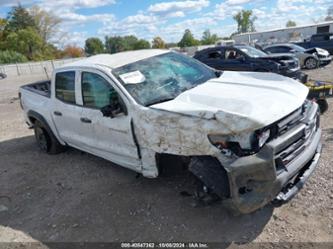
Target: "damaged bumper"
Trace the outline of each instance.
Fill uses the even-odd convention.
[[[229,165],[225,167],[228,173],[228,179],[230,187],[230,197],[224,201],[227,206],[238,213],[250,213],[263,206],[275,199],[284,202],[289,201],[303,186],[318,164],[321,150],[320,137],[321,139],[321,130],[319,127],[319,116],[317,110],[317,105],[312,110],[311,118],[308,119],[308,123],[301,123],[265,145],[258,153],[253,155],[239,158]]]
[[[326,56],[328,57],[319,57],[319,62],[321,66],[325,66],[331,63],[332,59],[332,57],[330,56]]]

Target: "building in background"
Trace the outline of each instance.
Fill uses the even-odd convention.
[[[294,42],[301,42],[315,34],[322,33],[333,32],[333,21],[318,23],[304,26],[290,27],[260,32],[255,32],[239,34],[232,37],[235,41],[237,43],[254,44],[258,44],[262,45],[275,43]]]

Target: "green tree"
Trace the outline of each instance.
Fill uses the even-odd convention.
[[[201,44],[204,45],[208,45],[215,44],[219,39],[219,37],[215,34],[211,34],[210,30],[208,29],[204,31],[203,34],[201,41]]]
[[[17,63],[27,62],[27,58],[23,55],[14,51],[4,50],[6,51],[0,51],[0,64],[4,64]]]
[[[111,53],[111,54],[123,51],[125,51],[124,43],[123,42],[123,38],[119,36],[115,36],[111,37],[106,36],[105,39],[105,48],[107,53]]]
[[[254,16],[252,10],[242,10],[237,13],[237,14],[233,16],[233,18],[237,23],[237,33],[255,32],[255,28],[254,23],[257,18]]]
[[[130,35],[122,37],[124,47],[124,51],[133,50],[135,49],[135,47],[138,42],[139,41],[137,37],[133,35]]]
[[[165,46],[167,48],[173,48],[178,46],[178,43],[172,42],[168,43],[166,43]]]
[[[134,50],[144,49],[148,49],[151,48],[150,44],[147,40],[141,39],[137,41],[134,46]]]
[[[88,38],[85,42],[85,50],[86,54],[90,55],[94,55],[99,54],[104,52],[104,45],[102,41],[99,38],[93,37],[92,38]]]
[[[105,49],[107,53],[115,53],[124,51],[141,49],[150,48],[150,43],[147,41],[142,39],[140,40],[136,37],[132,35],[127,36],[121,37],[122,36],[105,37]]]
[[[7,23],[6,19],[0,18],[0,43],[3,41],[5,36],[4,31],[7,24]]]
[[[8,14],[7,19],[7,24],[5,28],[6,31],[11,32],[15,32],[22,29],[32,28],[37,29],[37,26],[34,19],[29,13],[26,9],[19,4],[18,6],[14,6]]]
[[[59,32],[59,26],[62,21],[61,19],[50,12],[43,10],[39,7],[38,6],[34,6],[29,9],[29,13],[30,15],[33,19],[35,23],[37,31],[42,38],[45,44],[51,40],[52,38],[56,37]]]
[[[290,20],[286,23],[286,27],[293,27],[297,26],[296,22],[291,20]]]
[[[179,41],[178,46],[182,48],[187,47],[196,46],[200,44],[200,42],[199,41],[195,39],[193,35],[189,29],[186,29],[183,36],[181,40]]]
[[[36,60],[43,59],[42,55],[43,41],[39,34],[37,32],[34,28],[29,27],[25,29],[21,29],[16,32],[12,32],[7,35],[4,44],[5,42],[5,47],[9,50],[15,51],[20,53],[27,57],[30,60]]]
[[[0,18],[0,32],[3,32],[4,31],[7,24],[7,20],[3,18]]]
[[[166,45],[162,38],[160,37],[155,37],[152,42],[152,48],[156,48],[163,49],[167,46]]]

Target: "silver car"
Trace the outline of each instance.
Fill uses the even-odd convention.
[[[275,44],[264,47],[264,50],[268,53],[292,53],[299,59],[301,68],[314,69],[320,66],[324,66],[329,64],[331,62],[332,58],[329,53],[325,50],[320,48],[314,48],[306,49],[300,46],[294,44],[288,43],[284,43],[286,44]]]

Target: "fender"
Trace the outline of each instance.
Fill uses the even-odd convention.
[[[34,125],[34,122],[31,121],[31,117],[32,118],[41,122],[44,127],[48,133],[54,136],[62,145],[66,145],[66,143],[65,143],[60,139],[59,138],[58,134],[56,134],[53,132],[45,118],[40,114],[32,110],[29,110],[27,114],[28,117],[32,125]]]

